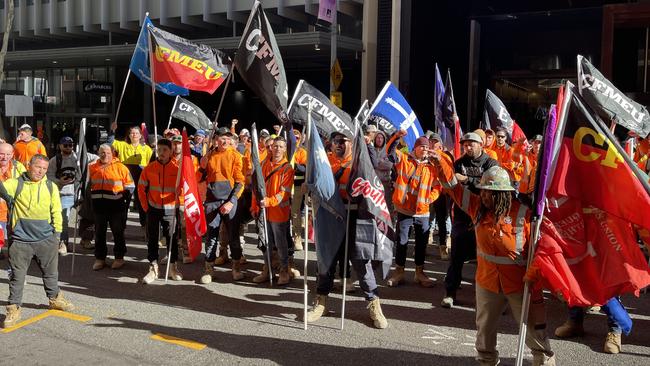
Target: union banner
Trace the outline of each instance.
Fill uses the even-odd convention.
[[[156,82],[170,82],[188,89],[193,90],[214,93],[225,79],[229,72],[230,58],[221,51],[202,44],[197,44],[173,34],[152,26],[149,30],[152,37],[152,42],[154,49],[153,63],[154,71],[154,78]]]

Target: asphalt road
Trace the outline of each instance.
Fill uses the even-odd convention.
[[[440,283],[432,289],[422,289],[410,281],[398,288],[381,287],[382,308],[390,323],[386,330],[374,329],[360,291],[347,296],[344,330],[340,329],[341,300],[340,291],[330,297],[329,314],[305,331],[302,324],[303,281],[298,279],[285,288],[252,284],[252,277],[261,271],[262,257],[254,245],[254,235],[247,235],[246,253],[249,263],[245,266],[246,280],[232,284],[228,267],[217,269],[216,281],[208,285],[196,284],[202,269],[202,260],[180,267],[186,279],[179,282],[159,280],[148,286],[138,282],[148,269],[142,231],[131,216],[127,234],[128,252],[126,265],[120,270],[91,271],[93,256],[91,251],[79,249],[75,259],[75,274],[71,275],[72,253],[60,257],[60,285],[65,294],[77,307],[74,313],[90,318],[70,319],[47,312],[47,303],[38,268],[33,263],[24,293],[23,320],[38,320],[7,333],[0,332],[0,364],[33,365],[205,365],[209,364],[358,365],[426,364],[431,365],[474,365],[475,316],[473,282],[474,264],[466,265],[464,282],[458,295],[461,305],[450,310],[438,307],[445,290]],[[602,354],[602,346],[607,331],[605,315],[590,315],[585,321],[586,335],[583,339],[559,340],[552,337],[552,346],[556,352],[558,365],[650,365],[650,295],[642,294],[640,298],[627,297],[623,300],[634,320],[632,335],[623,338],[623,353],[615,355]],[[514,365],[518,327],[508,311],[503,317],[498,341],[503,365]],[[547,312],[550,333],[566,319],[566,308],[557,300],[549,299]],[[446,268],[446,263],[428,254],[425,270],[441,282]],[[0,305],[5,305],[8,294],[6,260],[0,260]],[[312,246],[309,282],[310,290],[315,287],[315,266]],[[296,254],[296,264],[302,269],[302,251]],[[407,263],[409,281],[413,273],[413,261]],[[532,357],[528,351],[526,364],[530,364]],[[176,340],[172,344],[159,339]]]

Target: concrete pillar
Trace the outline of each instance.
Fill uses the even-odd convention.
[[[363,45],[361,77],[361,102],[367,99],[371,100],[375,98],[377,92],[376,87],[377,38],[378,1],[364,1],[363,6],[363,22],[362,41]]]

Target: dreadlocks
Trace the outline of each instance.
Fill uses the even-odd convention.
[[[478,214],[474,223],[475,227],[480,223],[485,214],[492,210],[494,214],[495,219],[495,223],[499,221],[502,217],[507,216],[510,211],[511,207],[512,197],[512,193],[508,191],[490,191],[492,196],[493,206],[491,209],[487,207],[481,202],[481,205]]]

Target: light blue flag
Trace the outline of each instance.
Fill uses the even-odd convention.
[[[341,197],[326,153],[314,123],[310,123],[310,131],[307,143],[308,148],[307,181],[314,209],[314,230],[317,253],[319,273],[326,273],[333,264],[345,234],[345,208]]]
[[[148,16],[145,17],[131,61],[129,68],[141,81],[148,85],[151,85],[151,74],[148,61],[149,51],[149,46],[147,30],[149,26],[154,27]],[[165,82],[161,83],[156,83],[156,89],[168,95],[174,96],[178,95],[185,96],[189,95],[189,90],[169,82]]]
[[[389,80],[376,99],[370,111],[371,120],[377,121],[378,127],[389,135],[403,128],[408,134],[403,138],[411,151],[416,139],[424,134],[424,133],[415,113],[406,100],[395,86]]]

